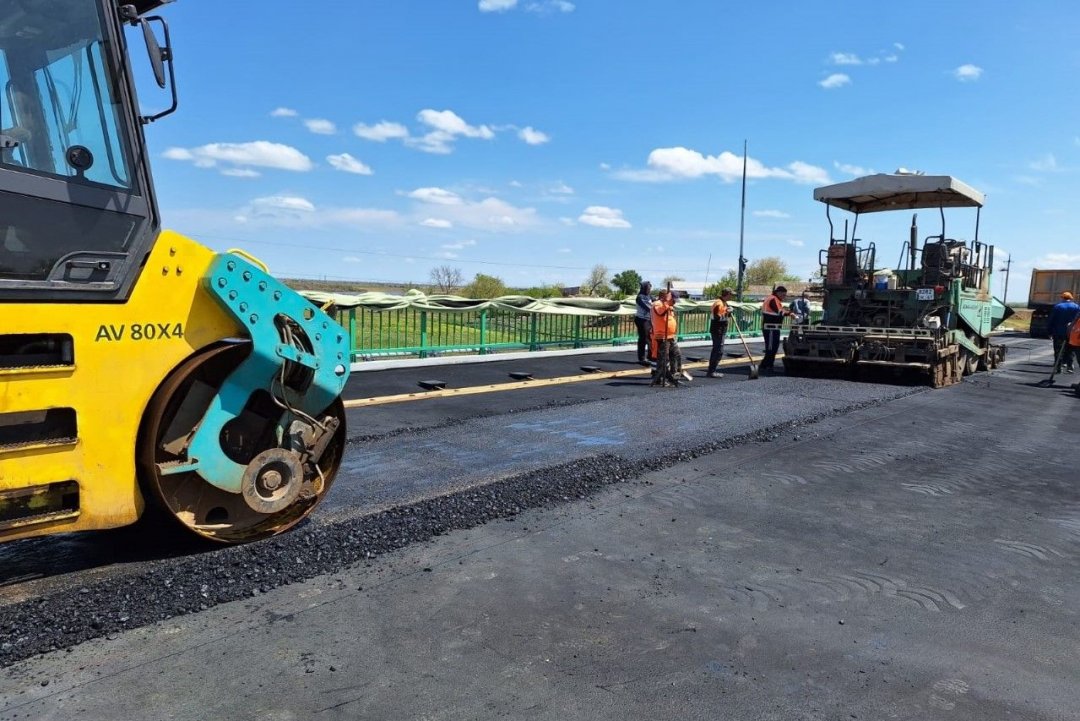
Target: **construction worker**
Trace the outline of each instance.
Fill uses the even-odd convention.
[[[706,374],[707,378],[723,377],[722,373],[717,373],[717,368],[722,356],[724,343],[730,318],[730,309],[728,304],[733,292],[727,288],[722,288],[718,299],[715,300],[711,307],[710,322],[710,333],[712,344],[712,348]]]
[[[646,353],[649,348],[649,341],[651,334],[652,301],[651,294],[652,287],[650,282],[644,280],[640,285],[639,292],[636,298],[636,306],[635,325],[638,333],[637,350],[638,364],[644,366],[650,366]],[[654,355],[650,351],[649,356]]]
[[[784,317],[794,315],[790,309],[785,307],[787,289],[783,286],[777,286],[772,293],[762,302],[762,310],[763,332],[765,343],[765,351],[763,360],[760,368],[764,371],[770,371],[774,370],[775,357],[780,346],[781,328]]]
[[[810,324],[811,309],[809,292],[804,290],[799,298],[792,301],[789,307],[793,314],[793,324],[806,325]]]
[[[1062,371],[1061,365],[1064,361],[1066,373],[1074,373],[1074,362],[1080,354],[1069,341],[1069,332],[1074,320],[1080,315],[1080,306],[1074,300],[1072,292],[1066,291],[1061,294],[1062,300],[1053,307],[1048,319],[1048,325],[1053,344],[1054,354],[1054,374]]]
[[[679,378],[690,380],[689,374],[682,371],[681,355],[677,343],[677,318],[675,310],[675,299],[671,289],[660,291],[658,300],[652,304],[652,335],[650,349],[656,361],[656,367],[653,377],[652,385],[666,386],[670,384],[680,385]]]

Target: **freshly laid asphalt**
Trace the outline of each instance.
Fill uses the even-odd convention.
[[[1067,388],[1037,388],[1047,372],[1048,344],[1015,339],[1006,368],[932,393],[917,386],[771,377],[748,383],[744,370],[676,389],[655,389],[624,379],[377,406],[349,411],[351,449],[331,496],[312,522],[285,537],[239,549],[73,565],[63,573],[22,581],[31,548],[48,565],[50,547],[42,541],[0,548],[16,561],[0,597],[0,718],[471,719],[653,718],[844,719],[855,718],[1080,719],[1080,574],[1080,494],[1073,456],[1080,402]],[[425,368],[355,374],[354,380],[388,393],[408,392]],[[495,363],[438,369],[454,385],[480,385],[508,371]],[[567,375],[591,361],[578,357],[546,374]],[[116,535],[100,543],[115,551]]]

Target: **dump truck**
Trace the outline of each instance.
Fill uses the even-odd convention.
[[[872,368],[919,373],[936,389],[957,382],[962,376],[996,366],[1004,357],[1005,348],[991,343],[991,331],[1013,312],[990,292],[995,247],[978,240],[979,219],[985,196],[956,178],[898,171],[892,174],[877,174],[814,189],[814,199],[825,204],[831,239],[819,258],[823,270],[824,314],[818,324],[793,326],[783,345],[785,374],[797,376],[852,372]],[[901,244],[899,268],[880,265],[877,244],[857,238],[859,216],[866,213],[937,208],[941,221],[940,233],[920,239],[916,213],[912,216],[908,238]],[[975,208],[974,238],[970,241],[952,239],[946,232],[946,209]],[[855,215],[849,236],[847,221],[839,238],[830,212],[834,207]]]
[[[260,261],[240,251],[218,252],[162,227],[143,128],[178,109],[172,47],[165,18],[151,14],[167,0],[8,0],[0,4],[0,214],[0,541],[57,533],[120,527],[145,517],[220,543],[240,543],[279,534],[310,514],[331,487],[345,448],[345,415],[340,396],[349,374],[348,335],[329,315],[275,279]],[[141,112],[128,49],[144,46],[141,62],[170,105],[159,112]]]
[[[1061,301],[1061,294],[1066,291],[1071,292],[1075,298],[1080,298],[1080,270],[1052,270],[1034,269],[1032,273],[1027,307],[1033,311],[1030,326],[1030,336],[1038,338],[1049,338],[1048,319],[1054,305]]]

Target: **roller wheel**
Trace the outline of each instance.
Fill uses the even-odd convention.
[[[175,369],[154,394],[143,418],[137,450],[137,466],[141,485],[151,514],[170,516],[185,529],[203,538],[226,544],[245,543],[269,537],[287,530],[311,513],[328,491],[340,466],[346,438],[344,408],[339,398],[317,418],[331,416],[340,422],[320,459],[318,466],[304,469],[304,491],[286,507],[271,513],[260,513],[240,494],[229,493],[209,484],[195,472],[162,475],[158,464],[180,460],[165,448],[166,439],[193,430],[201,414],[185,408],[184,401],[191,396],[205,397],[209,391],[217,391],[228,375],[247,356],[250,344],[225,344],[197,353]],[[270,437],[257,451],[271,451],[276,444]]]

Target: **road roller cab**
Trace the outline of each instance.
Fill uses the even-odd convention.
[[[168,29],[163,19],[143,16],[162,3],[151,0],[130,4],[107,0],[10,0],[0,12],[0,79],[7,91],[0,98],[0,541],[51,533],[116,527],[136,522],[148,506],[199,535],[226,543],[254,540],[289,528],[309,513],[330,488],[344,445],[344,414],[339,398],[348,376],[348,340],[344,331],[325,313],[273,278],[259,261],[238,251],[217,253],[172,231],[162,231],[142,128],[177,107]],[[135,62],[148,62],[159,85],[171,89],[172,106],[150,116],[140,112],[127,51],[130,38]]]

